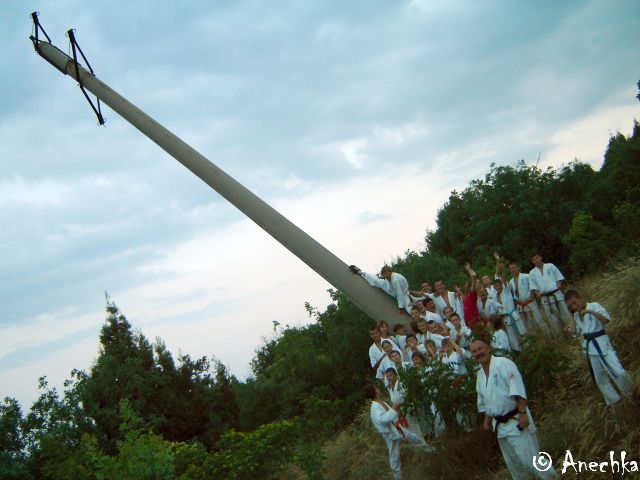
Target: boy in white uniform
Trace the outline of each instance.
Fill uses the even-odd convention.
[[[483,428],[497,433],[498,440],[504,460],[514,480],[526,479],[532,477],[543,479],[552,478],[555,474],[554,468],[542,472],[533,467],[533,460],[540,451],[532,418],[527,407],[527,396],[520,372],[512,361],[503,357],[495,357],[489,354],[489,346],[481,340],[476,340],[471,345],[471,352],[480,366],[477,373],[476,386],[478,411],[485,414]]]
[[[370,285],[381,289],[391,296],[395,298],[397,302],[398,309],[406,311],[410,314],[411,302],[409,294],[409,286],[408,282],[404,276],[398,273],[392,271],[390,267],[386,265],[381,268],[380,277],[364,272],[352,265],[350,267],[351,271],[364,277]]]
[[[570,316],[564,301],[564,296],[561,290],[562,284],[565,280],[564,276],[554,264],[543,262],[542,256],[536,252],[531,257],[531,261],[535,267],[529,272],[530,282],[530,288],[533,290],[536,297],[541,299],[543,307],[551,323],[551,328],[554,334],[560,334],[564,322],[563,317],[568,320]]]
[[[508,287],[516,302],[519,313],[525,325],[530,328],[536,326],[549,333],[549,328],[543,320],[540,313],[538,306],[535,300],[535,296],[530,287],[530,279],[528,274],[520,272],[520,266],[515,262],[509,262],[509,268],[512,278],[508,283]]]
[[[389,454],[389,461],[394,480],[402,480],[402,476],[400,458],[400,447],[403,442],[408,442],[428,453],[433,453],[435,450],[426,443],[422,438],[407,430],[397,424],[399,406],[394,404],[392,408],[382,400],[379,389],[373,385],[367,385],[364,390],[365,396],[371,400],[370,416],[373,425],[383,438],[387,446]]]
[[[502,305],[505,313],[504,322],[504,329],[508,337],[509,344],[512,350],[521,351],[519,340],[519,335],[524,335],[526,331],[516,307],[515,302],[509,290],[504,288],[501,278],[497,278],[494,280],[495,292],[495,301]]]
[[[420,344],[414,334],[409,334],[406,338],[406,346],[404,350],[404,362],[413,362],[412,353],[419,352],[426,355],[427,351],[424,344]]]
[[[436,293],[433,297],[436,307],[436,311],[441,317],[443,311],[446,306],[450,306],[455,311],[459,313],[464,323],[464,311],[461,300],[457,298],[455,292],[447,291],[443,280],[437,280],[434,285],[435,287]]]
[[[390,368],[385,372],[387,388],[392,404],[395,405],[402,406],[404,402],[406,393],[404,387],[398,378],[398,368],[394,369]],[[401,422],[401,424],[419,437],[423,437],[420,425],[417,418],[405,412],[405,422]]]
[[[566,302],[570,310],[574,312],[572,321],[568,330],[574,335],[580,335],[584,337],[584,349],[592,376],[596,384],[604,396],[607,406],[618,402],[621,398],[612,383],[616,385],[622,395],[627,396],[633,392],[633,382],[628,372],[623,368],[609,339],[605,332],[605,325],[610,322],[610,316],[606,309],[598,303],[594,302],[587,303],[585,299],[575,290],[568,290],[565,295]]]
[[[394,349],[391,342],[385,339],[382,343],[382,348],[385,354],[380,362],[376,372],[376,378],[380,380],[386,381],[385,379],[384,372],[389,368],[394,367],[394,364],[390,357],[391,351],[399,351]]]

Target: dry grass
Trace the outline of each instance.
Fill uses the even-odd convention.
[[[623,364],[636,380],[636,390],[633,397],[625,399],[612,407],[606,407],[602,395],[592,381],[578,342],[566,340],[562,347],[566,361],[562,370],[544,372],[554,378],[553,386],[536,402],[538,434],[542,450],[549,452],[556,461],[556,469],[560,467],[566,451],[570,449],[575,459],[587,461],[605,461],[610,450],[618,453],[624,449],[630,459],[640,460],[640,260],[634,259],[607,274],[583,279],[576,287],[591,301],[597,301],[606,307],[613,317],[608,332]],[[405,448],[402,454],[404,479],[507,479],[511,477],[504,467],[497,445],[490,434],[478,430],[468,434],[448,434],[432,443],[439,449],[436,455],[427,455]],[[370,423],[368,408],[365,408],[353,424],[324,446],[324,477],[329,480],[362,480],[391,478],[385,445]],[[601,478],[608,475],[582,473],[579,478]]]

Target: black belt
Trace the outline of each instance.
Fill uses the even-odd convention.
[[[518,406],[511,411],[503,415],[495,416],[494,417],[496,424],[494,430],[494,432],[496,432],[500,423],[506,423],[513,418],[519,413],[519,411]],[[518,429],[521,430],[520,425],[518,425]]]
[[[550,292],[542,293],[541,292],[541,296],[546,297],[554,295],[555,293],[559,291],[559,289],[556,289]]]

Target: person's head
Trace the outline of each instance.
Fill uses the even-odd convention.
[[[378,397],[380,393],[378,389],[375,385],[371,384],[364,386],[364,394],[366,398],[370,400],[374,400]]]
[[[431,320],[428,322],[427,323],[427,328],[429,332],[434,334],[437,333],[438,333],[438,325],[435,321]]]
[[[419,332],[424,334],[427,333],[428,329],[428,325],[426,321],[423,319],[421,319],[417,321],[417,327],[419,331]]]
[[[543,263],[543,259],[541,254],[537,251],[535,251],[531,254],[530,259],[532,263],[535,267],[542,267]]]
[[[389,354],[393,348],[393,347],[390,341],[386,340],[384,340],[381,345],[383,351],[387,354]]]
[[[497,331],[503,329],[504,325],[504,321],[502,317],[496,317],[491,320],[486,322],[488,323],[485,325],[493,331]]]
[[[421,314],[425,311],[424,300],[419,300],[414,303],[414,306],[418,309],[420,314]]]
[[[422,301],[427,311],[434,313],[436,312],[436,308],[435,303],[433,299],[429,297],[428,297]]]
[[[449,318],[449,320],[458,331],[461,327],[461,320],[460,316],[456,313],[454,312]]]
[[[488,298],[488,293],[487,289],[483,286],[479,286],[481,287],[478,287],[477,292],[478,298],[484,301]]]
[[[487,275],[482,275],[481,278],[482,285],[486,288],[490,288],[492,284],[492,282],[491,278]]]
[[[493,283],[493,285],[497,293],[501,293],[503,289],[503,284],[501,280],[499,279],[495,279]]]
[[[470,344],[470,351],[475,360],[481,365],[487,365],[491,358],[489,345],[482,340],[476,340]]]
[[[452,353],[453,353],[454,349],[453,345],[450,339],[449,338],[445,338],[442,342],[442,347],[448,356]]]
[[[423,365],[425,361],[424,355],[420,352],[419,351],[413,353],[411,358],[414,365],[419,366],[419,365]]]
[[[389,353],[389,357],[395,364],[399,364],[402,362],[402,358],[400,352],[396,350],[392,350],[390,354]]]
[[[397,370],[391,367],[385,371],[385,376],[388,382],[391,386],[394,386],[397,380]]]
[[[390,279],[392,275],[392,271],[390,266],[386,265],[384,265],[381,270],[380,274],[382,278],[389,280]]]
[[[415,306],[411,308],[411,318],[417,322],[420,318],[420,310],[416,307]]]
[[[432,286],[430,282],[423,282],[421,285],[421,291],[427,293],[432,293]]]
[[[381,337],[380,335],[380,331],[377,326],[374,328],[370,329],[369,332],[371,338],[374,342],[378,342],[379,341]]]
[[[448,319],[454,312],[453,308],[449,307],[451,306],[446,306],[443,310],[442,312],[444,316],[444,317]]]
[[[402,336],[406,335],[406,330],[404,325],[402,324],[395,324],[393,328],[394,334],[401,336]]]
[[[383,320],[382,320],[378,322],[378,328],[380,332],[382,338],[387,338],[389,335],[389,326],[387,322]]]
[[[437,349],[435,342],[432,340],[427,340],[425,343],[425,347],[429,353],[433,356],[435,356]]]
[[[578,312],[586,306],[586,302],[579,292],[575,290],[571,289],[566,291],[565,296],[565,301],[568,307],[571,312]]]
[[[513,261],[509,263],[509,269],[510,273],[514,276],[518,275],[520,272],[520,267],[518,263]]]
[[[442,294],[446,291],[446,287],[443,281],[439,279],[435,281],[434,286],[436,292],[438,292],[438,294]]]
[[[417,337],[413,334],[408,334],[406,338],[406,344],[412,349],[410,350],[414,350],[418,347],[418,342]]]

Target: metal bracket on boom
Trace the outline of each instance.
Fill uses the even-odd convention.
[[[67,32],[73,57],[68,60],[73,63],[75,77],[81,90],[97,117],[99,125],[105,125],[105,120],[101,112],[101,106],[100,99],[96,96],[96,101],[97,107],[90,98],[85,89],[81,79],[77,54],[79,52],[87,66],[91,75],[96,76],[88,60],[76,40],[73,30],[71,29]],[[68,56],[52,45],[51,40],[39,21],[38,16],[38,12],[34,12],[30,15],[34,23],[34,35],[30,36],[36,51],[45,58],[48,58],[41,53],[40,44],[45,41],[39,38],[40,31],[46,38],[48,43],[66,57]],[[68,74],[67,70],[57,63],[48,61],[55,67],[64,74]]]

